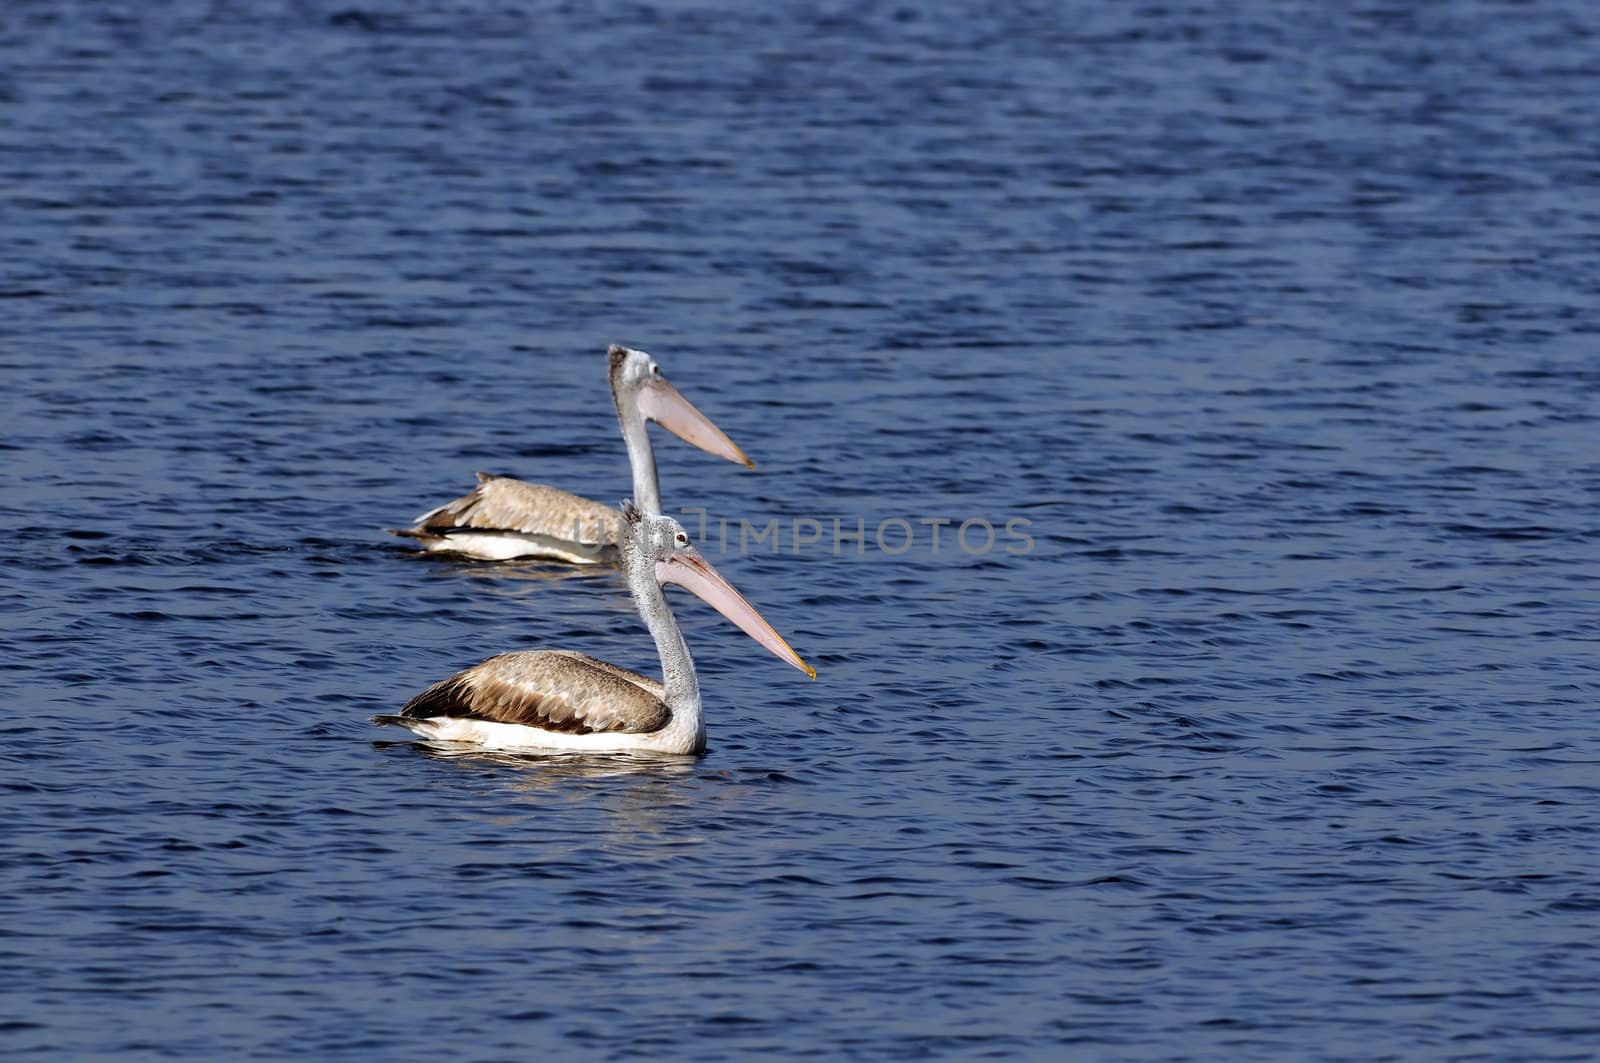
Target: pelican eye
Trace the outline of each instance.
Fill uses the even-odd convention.
[[[650,364],[649,371],[652,376],[660,379],[661,373],[659,365],[655,363]]]
[[[678,532],[675,536],[675,541],[680,545],[687,546],[689,541],[685,532]]]

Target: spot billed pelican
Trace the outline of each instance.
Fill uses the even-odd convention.
[[[814,679],[816,673],[694,547],[682,526],[670,516],[643,513],[630,502],[622,503],[621,560],[639,611],[656,642],[665,681],[658,681],[583,654],[562,650],[518,651],[495,656],[434,685],[409,701],[397,715],[375,715],[373,723],[404,726],[427,739],[467,743],[498,751],[611,753],[636,750],[680,754],[703,754],[706,742],[701,696],[693,662],[664,596],[664,585],[676,582],[704,600],[770,652]]]
[[[614,563],[618,554],[620,515],[610,506],[549,486],[479,471],[477,487],[468,494],[417,517],[412,527],[392,533],[416,539],[424,550],[453,553],[480,560],[539,558],[578,564]],[[608,348],[609,381],[630,463],[635,503],[646,513],[661,513],[658,479],[646,421],[654,421],[687,442],[711,454],[754,468],[754,463],[715,424],[688,401],[663,375],[659,366],[648,353],[614,344]]]

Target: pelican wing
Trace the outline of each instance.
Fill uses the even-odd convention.
[[[575,651],[554,650],[544,652],[569,658],[582,662],[589,667],[594,668],[638,686],[658,699],[664,699],[665,694],[662,682],[639,673]]]
[[[518,479],[477,472],[478,485],[472,492],[417,517],[410,534],[426,533],[439,534],[455,529],[474,529],[544,535],[561,540],[596,546],[616,546],[620,517],[615,509],[550,486],[527,483]]]
[[[402,707],[401,717],[470,717],[574,734],[609,732],[647,733],[664,727],[670,715],[660,695],[660,684],[628,671],[584,655],[565,651],[522,651],[495,656],[429,688]]]

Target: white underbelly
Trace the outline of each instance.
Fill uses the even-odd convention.
[[[487,531],[455,530],[443,534],[429,535],[421,541],[427,551],[455,553],[479,560],[508,560],[532,558],[554,559],[574,564],[603,564],[611,560],[612,551],[603,545],[579,543],[544,534],[504,531]]]
[[[457,717],[430,717],[404,720],[405,725],[421,736],[438,741],[467,743],[486,750],[522,753],[550,753],[573,752],[607,753],[637,751],[685,754],[697,753],[695,736],[676,733],[670,728],[648,733],[622,733],[618,732],[575,734],[547,731],[526,725]]]

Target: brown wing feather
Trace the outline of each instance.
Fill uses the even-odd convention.
[[[571,733],[617,732],[644,733],[662,728],[670,715],[659,695],[637,682],[645,678],[585,656],[562,651],[525,651],[498,655],[437,684],[408,702],[400,714],[407,717],[466,716]]]
[[[455,528],[508,531],[545,535],[592,545],[616,545],[620,516],[615,509],[555,488],[479,471],[479,483],[473,491],[417,518],[410,532],[438,533]]]
[[[581,661],[591,667],[622,679],[639,687],[658,699],[663,699],[665,694],[662,682],[639,673],[575,651],[553,650],[545,652]]]

